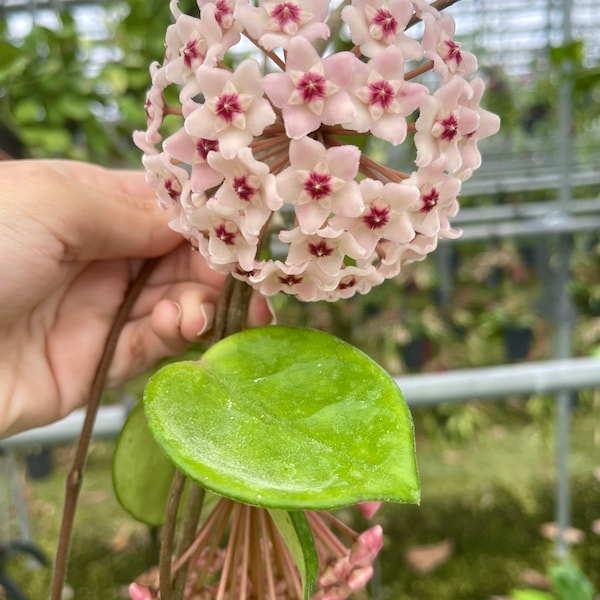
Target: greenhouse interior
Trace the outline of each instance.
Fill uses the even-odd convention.
[[[172,152],[168,168],[192,187],[174,226],[204,253],[230,250],[229,232],[223,228],[217,241],[202,229],[203,208],[215,205],[223,176],[201,190],[216,196],[200,201],[194,193],[194,161],[186,170],[172,140],[159,155],[151,131],[160,107],[166,137],[184,117],[188,139],[209,127],[190,116],[207,115],[209,67],[235,83],[238,64],[283,69],[301,45],[295,32],[320,11],[340,32],[313,35],[314,46],[356,61],[359,75],[374,60],[390,84],[436,99],[431,86],[447,86],[459,76],[425,74],[417,90],[417,67],[395,84],[388,64],[355,38],[359,13],[410,16],[401,53],[410,54],[410,40],[427,40],[439,13],[453,18],[450,47],[477,60],[476,70],[463,79],[486,84],[478,116],[499,115],[499,131],[478,142],[481,159],[452,178],[460,188],[456,210],[449,210],[430,249],[402,249],[404,263],[351,295],[343,293],[349,278],[308,300],[289,291],[315,266],[296,268],[259,244],[253,268],[216,256],[216,269],[248,290],[247,281],[270,298],[278,329],[290,335],[292,372],[312,347],[309,332],[326,332],[353,352],[320,381],[320,363],[288,389],[279,433],[249,449],[260,469],[279,452],[291,462],[290,446],[329,445],[294,422],[303,398],[319,390],[339,403],[343,390],[362,385],[352,370],[375,364],[382,379],[377,430],[340,434],[365,409],[363,396],[329,407],[332,445],[352,478],[363,458],[375,461],[364,476],[377,491],[330,492],[306,506],[287,498],[283,482],[272,502],[246,495],[246,485],[216,474],[196,519],[197,531],[177,533],[179,560],[165,551],[168,529],[187,518],[162,521],[177,478],[168,470],[170,488],[161,479],[166,455],[191,478],[184,504],[196,488],[179,445],[162,438],[153,455],[128,444],[135,410],[163,383],[147,370],[114,389],[104,389],[96,416],[80,407],[60,420],[1,436],[0,600],[197,599],[518,600],[598,600],[600,596],[600,118],[600,15],[597,0],[348,0],[294,2],[225,0],[0,0],[0,166],[62,158],[112,169],[147,169],[147,179],[166,177],[152,161]],[[284,181],[296,158],[306,171],[311,151],[325,156],[360,156],[357,191],[371,175],[412,164],[426,170],[424,151],[388,140],[384,131],[337,124],[325,108],[319,130],[293,135],[286,119],[301,101],[278,104],[284,84],[281,73],[265,75],[263,89],[275,112],[264,130],[286,139],[285,161],[265,159],[272,181]],[[246,44],[231,59],[225,52],[185,85],[174,76],[173,39],[178,35],[214,36],[225,46],[224,15],[234,15]],[[278,235],[293,248],[294,235],[309,236],[311,253],[333,251],[326,244],[353,234],[332,229],[358,216],[330,201],[317,227],[307,225],[314,216],[299,199],[292,229]],[[251,372],[225,333],[212,349],[206,335],[178,355],[158,358],[193,360],[234,379]],[[199,542],[230,487],[233,506],[227,547],[207,546],[222,562],[193,570],[191,556],[201,564]],[[416,449],[416,496],[389,486],[386,477],[404,477],[386,454],[392,434]],[[347,273],[383,272],[402,233],[381,239],[368,264],[349,242],[341,267]],[[283,20],[297,18],[288,46],[278,53],[257,35],[260,9]],[[85,470],[70,540],[63,541],[69,486],[83,443]],[[146,517],[149,490],[128,503],[126,487],[137,485],[133,473],[141,470],[159,489],[160,518]],[[367,564],[353,562],[357,545],[367,539],[354,531],[378,532],[379,547]],[[205,165],[234,164],[241,168],[243,149],[204,152]],[[430,103],[408,116],[406,140],[419,139]],[[320,455],[300,466],[284,464],[284,471],[313,479]],[[150,430],[168,437],[169,427],[147,407]],[[398,189],[416,180],[414,171],[383,180]],[[157,192],[161,206],[175,206],[179,197],[161,180],[167,195]],[[411,411],[387,418],[389,394]],[[276,294],[267,271],[272,267],[287,273]],[[258,158],[267,141],[261,130],[249,144]],[[349,537],[351,554],[322,560],[329,546],[339,553]],[[268,218],[260,233],[291,218],[286,212]],[[65,582],[58,580],[56,564],[67,547]],[[18,197],[20,186],[9,179],[3,198]],[[267,555],[281,546],[284,557],[271,568]],[[243,237],[256,239],[248,208]],[[182,51],[184,74],[195,48],[189,45]],[[252,410],[239,408],[251,436]],[[329,522],[325,542],[316,531]],[[168,570],[184,560],[190,564],[177,572]],[[285,526],[271,515],[286,512]],[[330,230],[314,241],[323,222]],[[366,505],[384,501],[372,515]],[[271,36],[276,17],[263,26]],[[215,387],[216,402],[227,384]],[[315,535],[306,542],[304,526]],[[315,342],[323,352],[329,341]]]

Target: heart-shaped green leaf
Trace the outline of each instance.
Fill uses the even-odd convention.
[[[301,577],[303,592],[303,600],[309,600],[314,589],[319,568],[318,557],[311,528],[304,512],[298,511],[269,510],[270,514],[293,557]]]
[[[334,336],[315,330],[278,326],[271,326],[246,331],[230,336],[211,347],[198,362],[188,361],[167,365],[151,378],[143,395],[150,429],[176,465],[201,485],[225,496],[259,506],[292,510],[333,508],[368,500],[417,502],[419,497],[412,419],[400,391],[392,378],[365,354]]]
[[[161,447],[155,440],[149,431],[142,403],[138,403],[129,415],[119,435],[113,457],[113,485],[116,496],[122,507],[138,520],[149,525],[156,526],[161,525],[164,519],[168,495],[175,468]]]

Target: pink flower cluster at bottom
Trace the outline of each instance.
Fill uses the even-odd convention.
[[[256,598],[267,600],[297,600],[302,597],[302,584],[291,554],[266,510],[248,506],[223,498],[207,519],[185,557],[190,559],[191,566],[187,571],[184,596],[185,600],[219,600],[232,597],[241,600]],[[344,600],[367,585],[373,574],[373,564],[383,546],[383,534],[381,526],[375,525],[359,535],[327,513],[306,512],[314,538],[320,566],[316,589],[311,600]],[[128,587],[131,600],[155,600],[161,597],[159,589],[158,573],[157,568]],[[229,522],[229,538],[226,544],[220,545]],[[174,561],[174,569],[178,568],[183,560]]]

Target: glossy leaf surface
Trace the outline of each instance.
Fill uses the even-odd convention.
[[[210,348],[198,362],[187,361],[168,365],[154,375],[145,389],[144,400],[150,429],[176,465],[204,487],[237,500],[269,508],[294,509],[317,509],[338,507],[366,500],[417,502],[419,496],[412,419],[400,391],[392,378],[366,355],[332,335],[315,330],[278,326],[269,326],[245,331],[226,338]]]

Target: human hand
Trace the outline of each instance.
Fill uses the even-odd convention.
[[[210,270],[200,255],[167,226],[169,214],[158,207],[153,194],[146,186],[142,172],[106,170],[89,164],[64,161],[0,161],[0,437],[57,420],[85,402],[110,328],[129,285],[147,257],[161,257],[141,293],[120,336],[108,376],[108,386],[117,386],[154,365],[159,359],[181,353],[211,327],[215,308],[224,277]],[[253,296],[247,323],[251,326],[267,324],[273,317],[264,298]]]

